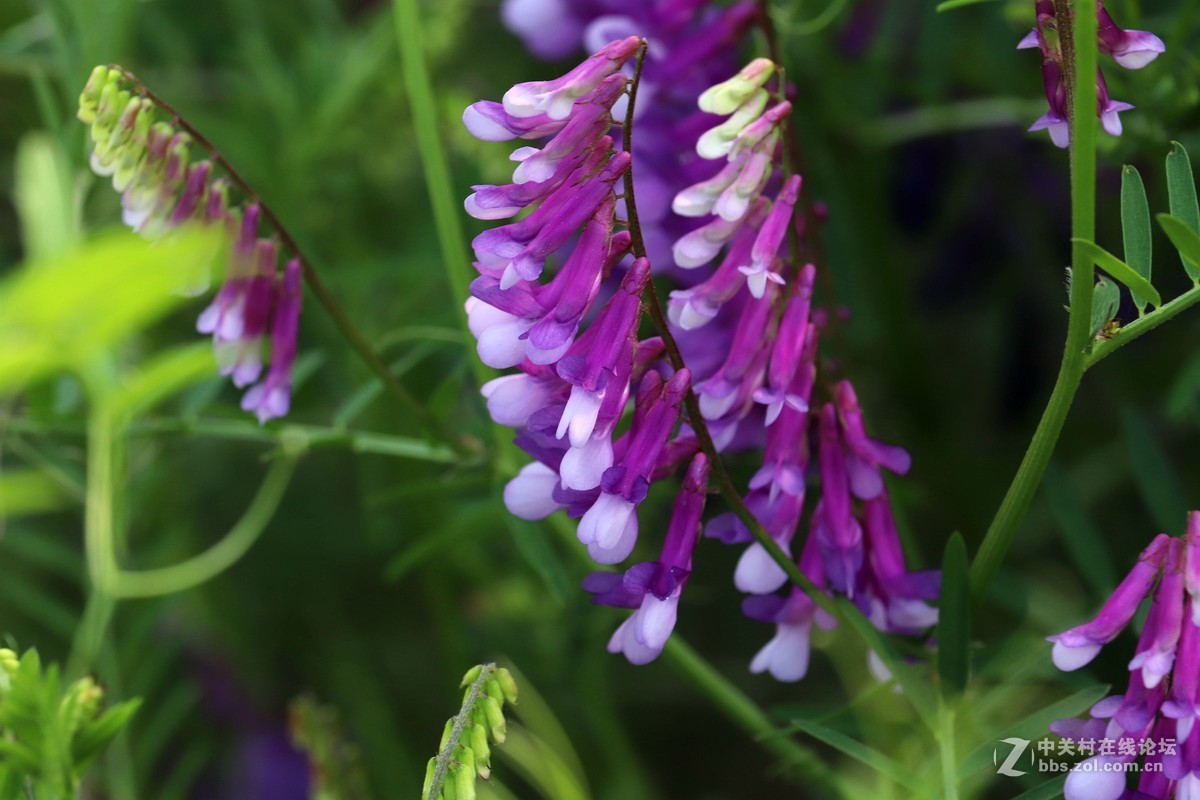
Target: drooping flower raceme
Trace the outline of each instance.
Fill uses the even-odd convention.
[[[1107,697],[1092,707],[1089,720],[1063,719],[1051,725],[1052,732],[1074,741],[1133,741],[1136,746],[1097,754],[1078,765],[1068,777],[1064,792],[1067,800],[1114,800],[1129,796],[1123,766],[1144,758],[1136,797],[1159,800],[1200,797],[1200,732],[1195,725],[1200,712],[1200,570],[1200,512],[1190,512],[1184,538],[1158,534],[1092,620],[1051,637],[1054,664],[1067,672],[1087,665],[1127,627],[1147,598],[1152,598],[1145,622],[1129,665],[1130,679],[1125,694]]]
[[[884,631],[920,635],[936,620],[937,575],[907,570],[882,473],[904,474],[910,466],[906,452],[868,437],[856,395],[848,382],[817,383],[819,339],[829,315],[812,309],[816,266],[792,264],[791,244],[800,233],[801,178],[780,173],[779,155],[790,103],[771,99],[780,93],[777,66],[760,58],[721,82],[694,89],[694,149],[699,178],[680,186],[665,213],[682,223],[658,228],[680,231],[670,250],[686,286],[672,293],[666,308],[671,331],[690,369],[672,369],[661,340],[639,338],[643,293],[650,290],[651,259],[627,260],[631,232],[615,229],[624,213],[614,186],[626,179],[632,159],[620,146],[612,109],[619,107],[639,38],[614,39],[557,80],[522,85],[505,94],[505,103],[478,102],[465,111],[464,122],[480,139],[533,141],[512,155],[519,165],[510,185],[475,187],[464,207],[479,220],[505,220],[526,209],[524,218],[483,231],[474,241],[478,277],[466,308],[482,361],[494,367],[515,370],[483,388],[493,420],[519,429],[515,442],[535,459],[504,490],[510,512],[534,520],[563,509],[579,521],[577,535],[597,564],[617,565],[629,558],[646,532],[637,512],[652,487],[690,463],[659,558],[618,572],[595,573],[584,585],[598,603],[634,609],[608,648],[639,664],[657,657],[674,625],[681,590],[691,570],[708,467],[689,419],[679,423],[684,397],[694,390],[703,422],[718,451],[762,449],[762,466],[751,478],[745,503],[764,528],[821,590],[847,595]],[[746,546],[734,574],[735,585],[747,594],[746,615],[776,624],[776,635],[750,665],[781,680],[798,680],[807,670],[811,624],[832,625],[806,594],[786,587],[787,575],[731,512],[708,522],[707,535]],[[659,96],[643,83],[634,124],[639,142]],[[640,160],[634,185],[640,213],[645,183]],[[808,498],[807,485],[819,474],[822,487],[818,498]],[[806,507],[813,512],[808,531],[801,529]]]
[[[96,67],[81,95],[77,118],[89,125],[93,150],[90,161],[95,174],[111,178],[114,189],[121,193],[124,222],[144,237],[155,240],[177,226],[190,222],[220,226],[228,232],[231,244],[224,284],[196,322],[198,331],[212,336],[220,374],[230,376],[236,387],[247,388],[241,407],[256,414],[261,422],[287,414],[290,405],[292,364],[295,358],[302,294],[300,261],[292,257],[280,273],[277,239],[261,235],[262,208],[255,202],[231,203],[231,181],[216,174],[212,160],[191,161],[192,136],[160,118],[154,102],[126,87],[126,78],[118,69]],[[264,363],[269,350],[269,367]]]
[[[1050,110],[1030,127],[1031,131],[1048,130],[1053,144],[1064,149],[1069,145],[1068,99],[1063,75],[1067,68],[1057,34],[1061,22],[1057,17],[1053,0],[1035,0],[1036,27],[1019,42],[1018,49],[1037,48],[1041,54],[1044,88]],[[1141,69],[1166,50],[1162,40],[1149,32],[1120,29],[1105,9],[1101,0],[1097,0],[1098,31],[1097,38],[1099,51],[1112,57],[1117,64],[1128,69]],[[1133,108],[1131,104],[1110,98],[1103,72],[1098,70],[1096,80],[1098,100],[1097,112],[1105,131],[1114,136],[1121,135],[1122,125],[1119,114]]]

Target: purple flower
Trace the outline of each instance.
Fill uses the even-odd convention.
[[[679,600],[692,568],[692,559],[704,506],[708,474],[708,460],[703,454],[698,454],[691,462],[676,501],[661,553],[657,561],[636,564],[624,573],[596,572],[584,580],[584,588],[593,594],[593,602],[634,609],[634,613],[617,628],[608,645],[609,652],[622,652],[631,663],[644,665],[659,655],[675,625]]]
[[[680,404],[689,386],[690,374],[686,369],[678,372],[663,386],[661,392],[648,398],[639,398],[640,404],[648,407],[644,419],[633,432],[624,456],[604,473],[599,496],[581,519],[578,528],[578,537],[588,548],[589,553],[598,563],[607,564],[619,563],[629,556],[637,539],[638,527],[636,508],[646,497],[656,461],[661,453],[678,417]]]
[[[1170,538],[1161,533],[1143,552],[1134,567],[1113,593],[1095,618],[1088,622],[1047,639],[1054,643],[1053,660],[1058,668],[1067,671],[1078,669],[1093,660],[1103,645],[1109,643],[1129,623],[1141,602],[1149,592],[1162,569],[1164,557],[1169,546]]]
[[[245,411],[254,411],[261,422],[286,415],[289,411],[292,385],[292,367],[296,356],[298,331],[302,294],[302,267],[299,260],[293,258],[285,266],[282,285],[272,317],[271,332],[271,359],[267,377],[249,389],[243,398],[241,406]]]
[[[1133,30],[1124,30],[1118,27],[1104,8],[1102,3],[1098,3],[1098,38],[1101,52],[1111,55],[1120,66],[1130,69],[1140,69],[1150,63],[1161,53],[1165,52],[1165,45],[1160,38],[1148,32]]]
[[[619,70],[636,52],[642,41],[639,36],[630,36],[622,40],[609,43],[576,67],[558,79],[517,84],[504,94],[503,103],[505,112],[514,117],[527,118],[544,114],[552,120],[561,120],[568,117],[575,102],[599,86],[602,81]]]
[[[783,285],[784,280],[776,268],[779,260],[778,251],[784,240],[799,194],[802,179],[797,175],[793,175],[786,181],[760,230],[752,248],[750,263],[738,269],[747,276],[747,286],[754,297],[761,298],[765,292],[767,280]]]

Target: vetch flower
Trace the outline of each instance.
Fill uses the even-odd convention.
[[[636,564],[624,573],[598,572],[588,576],[583,585],[597,603],[635,609],[634,613],[619,626],[608,644],[609,652],[622,652],[632,664],[646,664],[660,654],[675,625],[680,597],[692,570],[693,552],[697,541],[705,499],[709,466],[706,456],[699,454],[692,459],[677,497],[659,558],[655,561]]]

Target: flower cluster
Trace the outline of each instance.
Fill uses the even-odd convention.
[[[635,124],[638,132],[632,154],[638,166],[638,195],[639,217],[648,255],[657,272],[670,264],[672,242],[695,226],[695,220],[672,213],[672,199],[681,188],[713,176],[713,163],[695,156],[695,145],[702,133],[714,124],[713,115],[696,109],[696,99],[705,89],[737,70],[737,48],[759,17],[757,3],[745,0],[723,7],[706,0],[661,0],[655,3],[638,0],[505,0],[502,11],[505,24],[519,36],[534,54],[546,58],[563,58],[580,51],[595,52],[608,41],[635,34],[650,43],[644,59]]]
[[[1113,766],[1131,762],[1144,755],[1146,763],[1161,762],[1161,769],[1142,769],[1138,798],[1193,798],[1200,794],[1200,733],[1195,724],[1200,714],[1200,512],[1191,512],[1183,539],[1159,534],[1141,554],[1138,561],[1092,620],[1048,639],[1053,643],[1053,662],[1062,670],[1071,671],[1085,666],[1129,624],[1147,596],[1154,594],[1134,655],[1129,663],[1130,679],[1125,694],[1107,697],[1092,707],[1088,720],[1068,719],[1053,723],[1051,731],[1074,742],[1093,740],[1174,740],[1178,746],[1168,751],[1146,752],[1135,749],[1095,755],[1070,773],[1065,788],[1066,800],[1115,800],[1126,795],[1124,773]]]
[[[232,241],[225,281],[211,305],[198,317],[197,330],[212,335],[220,372],[240,388],[249,387],[242,400],[242,409],[256,413],[261,423],[288,413],[302,295],[300,260],[291,257],[280,272],[277,239],[259,235],[262,210],[257,203],[233,204],[230,199],[232,186],[228,178],[216,176],[212,160],[191,161],[192,137],[169,122],[160,120],[155,102],[127,88],[123,72],[106,67],[96,67],[81,95],[77,118],[90,126],[92,144],[91,167],[98,176],[111,177],[113,188],[121,194],[124,222],[147,239],[156,239],[185,222],[223,226]],[[263,364],[269,341],[269,367]]]
[[[806,485],[819,474],[822,487],[799,558],[800,567],[821,589],[850,597],[884,631],[919,634],[936,620],[937,575],[906,569],[881,472],[906,473],[908,453],[868,438],[855,392],[848,381],[818,387],[818,341],[830,315],[812,305],[816,266],[790,266],[788,233],[800,234],[800,177],[777,169],[790,102],[773,98],[783,90],[775,63],[757,58],[730,79],[694,91],[689,117],[702,122],[691,136],[699,178],[682,184],[666,204],[680,231],[668,249],[686,284],[669,297],[668,322],[690,368],[671,369],[663,340],[637,336],[652,258],[627,259],[632,232],[616,229],[623,208],[614,188],[634,159],[612,139],[631,61],[644,40],[636,36],[613,40],[557,80],[516,85],[498,102],[481,101],[466,109],[463,122],[475,136],[490,141],[546,139],[541,147],[521,147],[511,157],[519,163],[510,185],[474,187],[465,209],[478,219],[501,220],[529,210],[520,220],[485,231],[474,240],[477,277],[466,309],[482,361],[498,369],[517,368],[482,387],[493,420],[518,429],[516,443],[536,459],[505,487],[505,504],[517,516],[536,520],[562,509],[579,520],[577,536],[598,564],[620,564],[632,555],[639,536],[638,509],[653,484],[687,468],[659,557],[623,571],[594,573],[584,584],[596,602],[634,610],[608,645],[636,664],[656,658],[674,627],[680,595],[691,573],[710,465],[690,420],[679,422],[684,397],[693,390],[704,427],[719,452],[763,449],[763,467],[752,477],[746,504],[768,533],[790,554],[805,508]],[[808,630],[819,615],[811,599],[796,589],[784,591],[787,576],[760,545],[749,545],[734,575],[749,616],[777,624],[777,635],[753,661],[752,669],[789,681],[802,677],[808,665]],[[708,522],[707,535],[731,543],[750,543],[752,533],[730,512]],[[639,86],[639,108],[656,106],[657,95]],[[637,201],[642,208],[642,162],[638,160]],[[541,280],[550,263],[559,264],[552,278]],[[822,404],[812,398],[817,389],[830,394]],[[641,140],[641,115],[633,123]]]
[[[1068,101],[1064,77],[1065,62],[1057,33],[1059,25],[1053,0],[1035,0],[1036,27],[1019,42],[1018,49],[1038,48],[1041,54],[1043,79],[1049,111],[1031,126],[1030,131],[1047,129],[1054,144],[1062,149],[1069,145]],[[1120,29],[1105,9],[1101,0],[1097,0],[1098,30],[1098,46],[1101,53],[1111,56],[1118,65],[1130,69],[1141,69],[1166,49],[1161,39],[1149,32]],[[1102,71],[1097,71],[1098,115],[1106,132],[1117,137],[1123,132],[1119,113],[1134,108],[1131,104],[1111,99]]]

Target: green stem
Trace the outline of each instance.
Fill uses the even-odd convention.
[[[956,752],[955,723],[955,711],[943,705],[939,712],[939,729],[938,736],[943,788],[942,793],[942,800],[958,800],[959,794],[957,770],[958,760]]]
[[[779,735],[780,730],[767,714],[676,634],[669,639],[663,654],[679,673],[685,676],[731,719],[752,735],[767,749],[803,774],[816,788],[840,796],[841,792],[830,765],[786,736]]]
[[[1082,0],[1083,14],[1072,14],[1070,0],[1055,0],[1063,59],[1068,68],[1064,73],[1070,106],[1072,236],[1073,240],[1068,329],[1062,362],[1050,399],[1017,472],[984,539],[970,570],[972,595],[976,604],[982,601],[1032,501],[1058,439],[1089,361],[1090,329],[1094,267],[1084,242],[1095,239],[1095,151],[1097,96],[1094,83],[1097,67],[1096,15],[1090,0]]]
[[[1126,344],[1163,324],[1200,301],[1200,287],[1194,287],[1164,305],[1124,326],[1109,338],[1096,343],[1086,360],[1085,368],[1090,368]]]
[[[428,790],[423,796],[429,800],[439,800],[446,779],[464,731],[471,722],[471,716],[486,681],[496,669],[496,664],[484,664],[477,678],[472,682],[458,714],[454,717],[450,733],[436,759],[435,771]]]
[[[296,462],[296,456],[284,456],[273,462],[258,492],[246,511],[225,537],[202,553],[172,566],[142,571],[117,571],[113,587],[113,595],[124,598],[144,598],[181,592],[206,582],[236,563],[255,543],[273,516],[290,482]]]

